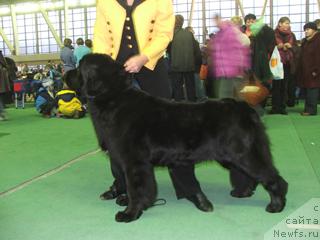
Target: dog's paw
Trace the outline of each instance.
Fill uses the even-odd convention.
[[[246,198],[251,197],[254,193],[255,192],[251,190],[241,191],[235,189],[231,191],[230,194],[232,197],[239,198]]]
[[[280,212],[284,209],[286,202],[286,200],[281,198],[277,198],[279,199],[274,199],[271,203],[270,202],[266,208],[266,211],[272,213],[276,213]]]
[[[138,219],[142,214],[142,211],[140,211],[136,213],[126,213],[126,211],[121,211],[123,212],[118,212],[115,216],[115,220],[118,222],[124,222],[126,223],[131,222]]]
[[[129,200],[128,195],[126,194],[122,194],[118,196],[116,200],[116,204],[118,204],[120,206],[128,206]]]

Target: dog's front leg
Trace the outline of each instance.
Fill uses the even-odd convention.
[[[126,187],[125,174],[120,164],[119,165],[119,160],[110,154],[110,162],[112,174],[115,179],[111,187],[106,191],[99,196],[103,200],[117,199],[117,204],[122,206],[128,204],[125,204],[124,200],[123,200],[126,195]]]
[[[152,206],[155,201],[157,193],[156,183],[155,179],[153,166],[148,162],[141,162],[139,163],[129,164],[132,166],[128,166],[126,170],[127,188],[129,199],[129,203],[127,208],[123,211],[117,213],[115,217],[117,222],[129,222],[133,221],[137,219],[141,216],[143,211]]]

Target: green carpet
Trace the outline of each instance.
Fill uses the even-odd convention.
[[[108,162],[101,152],[76,163],[60,172],[36,182],[16,192],[4,197],[0,196],[0,240],[74,240],[98,240],[102,239],[133,240],[162,240],[199,239],[204,240],[263,239],[264,233],[297,209],[311,198],[320,197],[319,165],[320,141],[320,116],[312,117],[301,117],[298,113],[300,108],[292,109],[288,116],[267,116],[263,118],[272,144],[272,150],[275,163],[282,175],[289,183],[288,201],[285,210],[278,214],[268,214],[264,209],[270,199],[267,193],[259,186],[254,196],[248,199],[236,199],[229,196],[230,186],[227,172],[215,163],[205,163],[197,166],[196,173],[204,191],[215,206],[214,213],[204,213],[199,211],[187,200],[177,200],[166,168],[157,168],[156,173],[158,185],[158,197],[167,199],[167,205],[149,208],[139,220],[129,224],[116,223],[114,219],[116,212],[122,209],[112,201],[101,201],[98,196],[112,183]],[[91,124],[88,118],[79,120],[49,119],[42,119],[31,109],[9,111],[10,121],[0,123],[0,187],[0,192],[41,174],[78,156],[96,149],[96,143]]]
[[[77,120],[50,118],[52,119],[45,119],[40,116],[33,107],[23,109],[8,109],[9,121],[0,122],[0,168],[2,173],[0,176],[0,192],[4,191],[24,181],[41,174],[66,162],[80,155],[93,150],[97,148],[97,143],[89,118]]]

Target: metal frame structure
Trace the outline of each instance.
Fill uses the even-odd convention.
[[[85,10],[89,7],[95,7],[94,3],[75,6],[72,2],[65,0],[61,0],[59,6],[57,1],[52,1],[52,4],[44,7],[39,3],[33,3],[39,6],[33,9],[25,9],[25,13],[40,13],[44,19],[52,35],[59,46],[63,46],[62,36],[65,38],[70,36],[70,24],[68,21],[68,17],[71,9],[80,8],[84,8],[84,30],[85,36],[88,36],[87,11]],[[13,0],[9,1],[0,1],[0,16],[11,16],[13,35],[13,41],[12,43],[0,25],[0,35],[10,51],[11,51],[12,55],[16,55],[15,59],[21,59],[26,60],[29,56],[22,56],[19,51],[19,38],[17,22],[17,14],[25,14],[20,10],[18,13],[16,6],[22,2],[29,2],[33,0]],[[188,26],[191,26],[194,19],[195,5],[196,3],[201,6],[201,22],[198,26],[202,28],[199,32],[199,36],[201,36],[201,41],[205,42],[208,33],[207,26],[208,5],[206,0],[184,0],[188,5]],[[266,14],[267,5],[269,6],[268,17],[270,13],[270,24],[273,28],[274,18],[274,0],[264,0],[262,10],[260,17]],[[245,12],[246,8],[245,6],[246,0],[234,0],[235,13],[244,17],[247,13]],[[48,12],[52,10],[59,11],[59,21],[60,29],[56,30],[50,19]],[[305,12],[305,20],[309,21],[310,0],[305,0],[306,11]],[[40,48],[39,39],[36,37],[36,44],[35,48],[38,53]],[[2,14],[1,9],[4,3],[7,9]],[[34,55],[29,58],[41,59],[41,56],[36,56]],[[42,55],[47,59],[50,54],[36,54],[38,55]],[[35,16],[36,30],[38,33],[37,18]],[[320,0],[317,0],[318,8],[320,13]],[[179,0],[174,0],[173,2],[179,5]],[[55,52],[52,56],[58,56]],[[78,3],[80,3],[84,0],[79,0]],[[198,19],[200,21],[199,16]]]

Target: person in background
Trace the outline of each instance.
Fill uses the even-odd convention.
[[[6,93],[11,91],[10,84],[9,76],[8,71],[8,65],[2,53],[2,51],[0,51],[0,121],[6,120],[7,118],[5,114],[4,107],[4,97]]]
[[[94,31],[93,45],[94,51],[92,52],[107,54],[122,64],[126,70],[139,85],[142,90],[147,92],[152,96],[169,99],[171,95],[169,82],[167,65],[163,56],[170,41],[172,40],[174,25],[173,5],[171,0],[151,0],[145,1],[137,0],[115,1],[103,1],[99,0],[97,3],[97,16]],[[199,209],[206,212],[214,210],[212,205],[201,190],[200,185],[195,176],[194,169],[194,165],[175,167],[169,167],[169,171],[176,193],[178,199],[185,198],[192,202]],[[110,189],[101,195],[101,199],[116,199],[121,202],[122,196],[126,194],[126,185],[125,176],[122,169],[113,161],[111,161],[111,169],[115,180]],[[108,150],[108,143],[99,135],[100,133],[96,131],[99,143],[101,147],[104,151]],[[98,113],[90,103],[93,100],[88,99],[88,105],[91,116]],[[93,122],[95,128],[99,127],[100,122]],[[193,35],[188,31],[189,37]]]
[[[255,14],[249,14],[244,17],[245,24],[242,28],[242,31],[248,36],[250,40],[251,58],[251,69],[256,77],[260,80],[263,85],[269,89],[270,89],[270,81],[272,80],[273,76],[270,69],[269,62],[273,51],[275,47],[275,35],[274,30],[267,25],[263,23],[262,19],[257,20]],[[265,101],[253,107],[260,116],[264,115],[265,110],[264,109],[266,101]]]
[[[77,47],[74,51],[74,55],[76,62],[76,67],[80,66],[79,65],[80,60],[86,55],[90,53],[91,53],[91,49],[88,47],[84,45],[84,40],[82,38],[78,38],[76,42],[77,43]]]
[[[294,105],[295,99],[294,101],[295,88],[291,86],[294,85],[294,79],[291,73],[291,63],[294,57],[293,52],[293,48],[296,44],[296,38],[290,27],[290,19],[287,17],[281,17],[278,22],[277,28],[275,30],[275,36],[276,42],[281,58],[281,62],[283,63],[284,73],[284,78],[282,79],[272,81],[272,108],[269,114],[287,114],[286,108],[286,104],[288,101],[290,95],[290,106]],[[287,87],[291,85],[289,94],[289,87]]]
[[[55,68],[59,75],[62,76],[63,70],[63,64],[59,63],[58,62],[55,66]]]
[[[12,99],[13,94],[14,84],[14,80],[17,80],[17,74],[16,74],[18,70],[15,62],[12,58],[6,57],[5,56],[5,60],[7,64],[8,78],[9,76],[10,91],[7,92],[4,96],[4,102],[5,104],[9,104],[13,102],[13,97]]]
[[[85,46],[91,50],[92,53],[93,45],[93,44],[91,39],[86,39],[85,42]]]
[[[56,112],[54,96],[53,91],[53,82],[54,81],[49,78],[47,78],[42,80],[40,86],[39,84],[39,89],[36,90],[35,106],[37,111],[45,118],[49,118],[54,117],[56,116]]]
[[[305,37],[302,41],[300,63],[298,66],[298,87],[305,88],[306,92],[304,111],[300,114],[303,116],[317,115],[317,104],[319,95],[320,81],[320,34],[317,30],[317,25],[313,22],[309,22],[304,25]]]
[[[44,79],[46,75],[43,73],[43,69],[39,69],[37,73],[34,75],[33,79],[38,81]]]
[[[245,24],[242,28],[243,32],[249,37],[250,41],[250,45],[252,58],[251,57],[252,63],[252,69],[257,77],[259,79],[263,82],[267,82],[267,81],[272,79],[272,74],[269,65],[269,61],[275,46],[275,35],[274,30],[267,25],[263,23],[262,19],[257,20],[255,14],[249,14],[244,17]]]
[[[196,102],[195,77],[195,49],[196,49],[194,36],[191,32],[187,30],[182,28],[184,23],[184,19],[182,15],[175,15],[175,21],[174,34],[173,39],[168,48],[169,57],[170,61],[170,77],[172,81],[173,98],[177,101],[187,100],[192,102]],[[185,86],[186,94],[188,96],[184,96],[184,90],[183,86]]]
[[[203,101],[207,99],[207,96],[206,96],[204,87],[202,78],[201,80],[200,77],[200,73],[201,65],[203,64],[202,59],[202,53],[201,51],[199,42],[194,38],[194,51],[195,69],[195,85],[196,95],[197,101]],[[192,27],[190,26],[189,26],[185,28],[185,29],[191,32],[193,35],[194,37],[194,31]]]
[[[317,29],[319,33],[320,31],[320,19],[317,19],[314,21],[317,25]],[[319,93],[318,103],[320,103],[320,95]]]
[[[299,66],[299,62],[301,54],[301,40],[296,40],[296,44],[292,47],[293,54],[293,58],[290,63],[290,68],[292,79],[291,85],[288,85],[288,96],[287,105],[288,107],[292,107],[297,104],[298,104],[300,95],[301,88],[297,87],[297,74]]]
[[[210,43],[214,37],[214,35],[212,34],[210,34],[210,38],[206,39],[206,40],[205,44],[201,47],[202,61],[202,62],[207,68],[207,73],[205,79],[203,79],[204,81],[205,90],[206,94],[209,98],[213,98],[217,97],[217,94],[215,94],[215,89],[214,82],[215,84],[213,73],[213,66],[212,68],[213,62],[211,56],[211,52],[210,47],[211,43]]]
[[[252,24],[256,22],[256,16],[253,14],[250,13],[248,14],[244,17],[244,24],[241,28],[242,32],[246,34],[249,37],[253,36],[252,35],[252,33],[250,27]]]
[[[250,40],[248,36],[244,33],[240,30],[242,30],[243,22],[242,18],[239,16],[233,16],[230,20],[241,32],[242,33],[238,35],[240,38],[240,42],[245,46],[250,47]]]
[[[21,71],[22,75],[27,75],[29,72],[29,68],[27,64],[23,64],[21,68]]]
[[[75,91],[69,88],[69,83],[67,82],[69,78],[66,76],[71,72],[69,71],[64,75],[63,82],[63,89],[58,92],[55,97],[56,105],[58,113],[56,113],[60,116],[67,118],[71,118],[78,119],[84,117],[86,112],[84,108]]]
[[[53,67],[54,66],[54,62],[53,64],[52,60],[48,60],[47,65],[46,63],[45,68],[49,69]]]
[[[60,58],[63,63],[64,70],[64,74],[70,70],[77,68],[76,67],[76,62],[73,51],[72,40],[68,38],[64,39],[64,46],[61,50],[60,54]]]
[[[238,25],[233,24],[232,22],[219,20],[221,21],[217,21],[217,26],[219,30],[213,39],[211,48],[213,61],[213,71],[217,81],[218,81],[218,96],[220,99],[225,98],[229,98],[240,99],[240,90],[242,89],[244,82],[243,77],[246,70],[250,69],[250,49],[248,43],[243,43],[242,39],[243,37]]]

